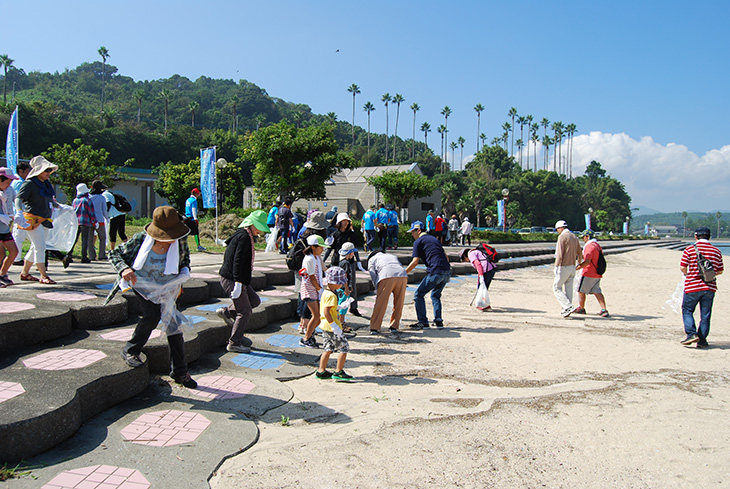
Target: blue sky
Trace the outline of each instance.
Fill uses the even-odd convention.
[[[727,60],[728,32],[725,21],[730,13],[730,2],[626,1],[597,2],[585,1],[367,1],[206,1],[132,1],[118,2],[16,2],[4,5],[0,53],[9,55],[21,69],[53,72],[98,59],[97,47],[105,45],[120,73],[139,80],[165,78],[177,73],[193,80],[200,76],[250,80],[273,96],[310,105],[316,113],[335,112],[341,120],[352,120],[352,97],[345,89],[355,82],[363,92],[356,98],[356,125],[367,126],[362,105],[369,100],[377,106],[371,121],[373,130],[385,133],[385,113],[381,95],[401,93],[407,101],[400,107],[399,136],[412,135],[412,102],[420,104],[416,123],[430,122],[429,145],[439,144],[436,127],[444,121],[439,111],[447,105],[453,110],[448,122],[450,140],[465,137],[465,157],[476,149],[476,103],[485,105],[480,129],[490,138],[498,136],[512,106],[521,114],[577,125],[573,165],[580,171],[594,158],[625,183],[635,203],[664,211],[725,209],[730,181],[730,144],[728,130],[730,64]],[[393,131],[396,110],[391,106],[389,130]],[[697,201],[699,190],[708,198]],[[711,193],[704,186],[711,179]]]

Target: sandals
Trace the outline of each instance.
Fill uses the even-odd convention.
[[[344,333],[351,333],[354,331],[349,326],[345,325],[343,325],[342,328],[341,328]]]
[[[20,276],[20,280],[23,281],[27,281],[36,282],[40,280],[36,277],[29,274],[25,275],[21,273]]]
[[[586,310],[582,307],[578,306],[573,312],[573,314],[586,314]]]
[[[42,277],[39,281],[40,284],[51,285],[56,285],[57,283],[49,277]]]

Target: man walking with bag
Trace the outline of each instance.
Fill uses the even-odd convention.
[[[710,320],[715,293],[717,289],[716,275],[721,275],[724,269],[721,252],[709,242],[711,233],[708,227],[701,227],[695,230],[695,244],[684,249],[680,262],[680,269],[685,277],[684,288],[684,296],[682,306],[682,314],[686,338],[680,343],[686,346],[696,343],[698,348],[709,346],[707,340],[710,328]],[[699,331],[696,327],[695,320],[693,315],[698,303],[700,307],[700,318]],[[704,272],[711,267],[714,273]],[[709,260],[709,266],[705,264]]]

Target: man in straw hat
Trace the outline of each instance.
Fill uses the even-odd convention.
[[[125,344],[121,356],[129,366],[136,368],[144,364],[140,353],[159,322],[167,335],[171,361],[171,377],[177,383],[189,388],[197,388],[197,383],[191,378],[185,359],[183,334],[180,327],[185,318],[175,309],[175,300],[181,292],[182,283],[190,278],[190,253],[185,238],[190,231],[176,210],[170,206],[162,206],[154,209],[152,222],[147,225],[144,232],[138,233],[125,243],[110,251],[110,262],[119,275],[105,303],[110,301],[119,289],[126,285],[131,286],[140,303],[141,316],[130,341]]]
[[[227,240],[223,263],[219,271],[221,285],[224,290],[232,299],[232,304],[227,307],[222,307],[216,310],[216,314],[233,328],[226,348],[228,352],[249,353],[251,342],[244,335],[249,320],[253,311],[261,302],[257,294],[250,285],[255,256],[254,245],[254,238],[269,232],[267,221],[267,214],[262,210],[255,210],[244,219],[236,233]]]

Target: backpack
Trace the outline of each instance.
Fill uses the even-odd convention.
[[[292,246],[289,250],[286,256],[285,261],[287,266],[289,270],[295,271],[299,271],[301,269],[304,256],[304,250],[307,245],[305,239],[298,239]]]
[[[132,207],[128,200],[122,194],[112,193],[113,197],[114,197],[115,201],[113,205],[118,211],[126,213],[131,211]]]
[[[603,275],[605,272],[607,267],[607,263],[601,250],[599,248],[599,253],[596,266],[596,273],[599,275]]]
[[[698,271],[701,279],[706,283],[714,282],[716,278],[716,273],[713,265],[711,261],[702,255],[696,245],[695,250],[697,258]]]
[[[483,253],[488,259],[494,263],[497,263],[501,257],[495,248],[488,245],[489,244],[481,243],[475,249]]]

